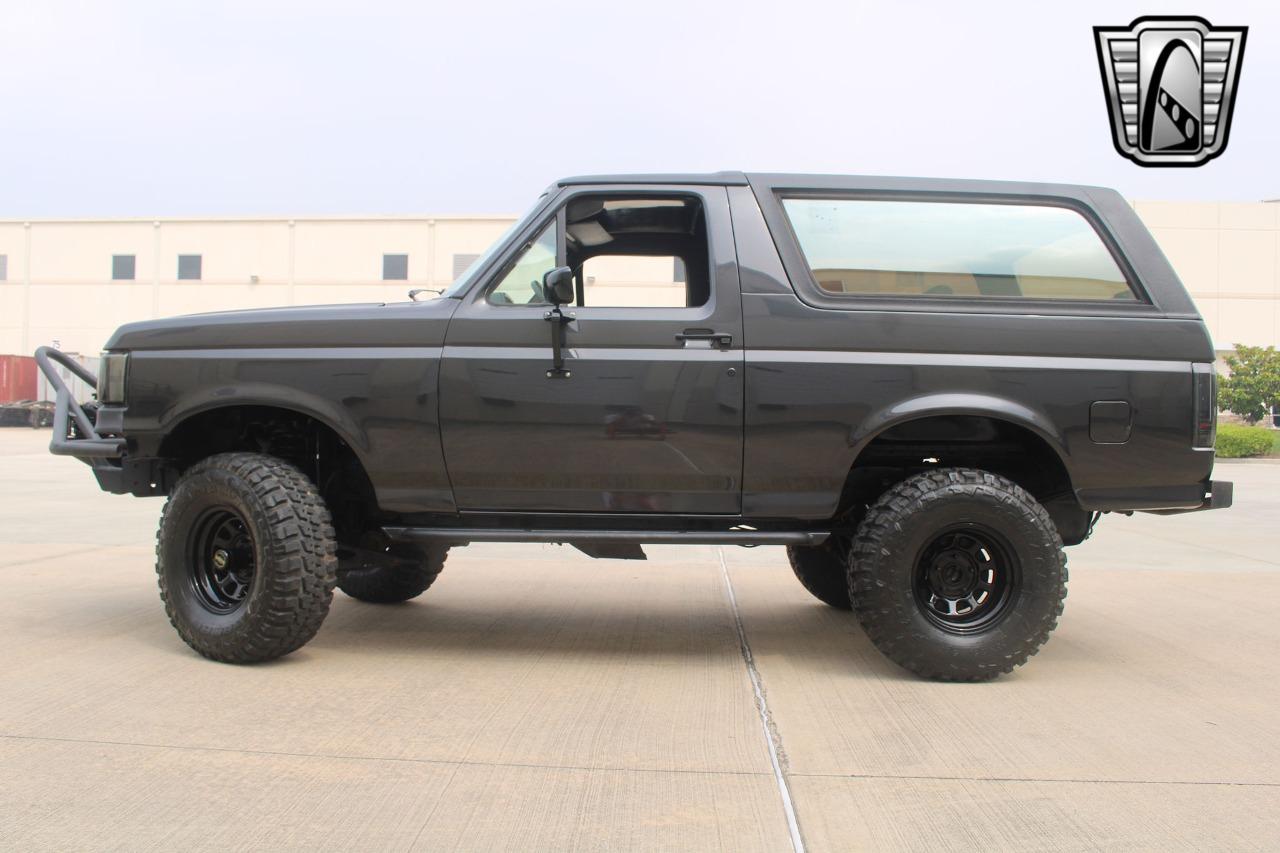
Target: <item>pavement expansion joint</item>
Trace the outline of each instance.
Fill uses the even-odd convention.
[[[36,564],[41,564],[58,559],[93,552],[99,552],[111,546],[95,545],[87,545],[83,547],[77,547],[64,551],[48,554],[44,554],[38,557],[10,562],[0,561],[0,569],[7,569]]]
[[[1259,782],[1212,780],[1134,779],[1118,779],[1059,777],[1014,777],[893,774],[798,772],[789,775],[802,778],[834,778],[876,780],[977,782],[995,783],[1091,784],[1108,785],[1161,785],[1262,788],[1280,788],[1280,782]]]
[[[599,765],[585,765],[503,761],[330,753],[319,753],[185,744],[157,743],[105,739],[0,733],[0,740],[25,741],[199,752],[212,752],[308,759],[370,762],[387,762],[459,767],[466,766],[581,772],[622,773],[647,773],[716,776],[763,777],[769,774],[757,771],[679,768],[665,767],[634,767]]]
[[[780,735],[774,726],[760,675],[756,667],[726,563],[722,546],[717,546],[717,553],[729,603],[733,614],[743,660],[752,686],[772,769],[786,818],[794,853],[804,853],[805,847],[782,759],[783,753]]]

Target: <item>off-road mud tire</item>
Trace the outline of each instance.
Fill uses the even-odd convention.
[[[365,565],[338,572],[337,586],[349,596],[363,602],[383,604],[404,602],[419,596],[433,584],[442,570],[449,550],[447,546],[433,546],[421,547],[392,545],[386,562],[375,565]]]
[[[803,587],[816,598],[832,607],[843,610],[851,610],[849,594],[847,550],[839,547],[837,542],[818,546],[787,546],[787,555],[791,568]]]
[[[177,481],[162,512],[157,537],[157,573],[161,596],[171,623],[188,646],[206,657],[229,663],[250,663],[276,659],[301,647],[316,634],[328,612],[336,577],[336,542],[330,514],[316,487],[297,467],[265,454],[236,452],[214,455],[195,464]],[[250,542],[243,549],[254,557],[248,581],[243,584],[240,600],[213,601],[197,579],[199,562],[191,558],[201,541],[199,531],[210,514],[238,519]]]
[[[985,681],[1011,671],[1037,652],[1055,628],[1066,596],[1067,572],[1061,539],[1048,513],[1029,493],[1008,479],[986,471],[952,467],[914,475],[889,489],[870,507],[856,534],[849,558],[849,584],[855,615],[876,647],[898,665],[927,678],[948,681]],[[970,530],[987,531],[1010,560],[1010,599],[987,621],[962,632],[945,626],[922,600],[932,594],[921,561],[944,531]]]

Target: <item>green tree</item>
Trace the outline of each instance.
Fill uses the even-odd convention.
[[[1274,406],[1280,405],[1280,354],[1274,346],[1256,347],[1236,344],[1236,352],[1225,359],[1231,375],[1220,382],[1219,401],[1221,408],[1231,411],[1253,424],[1265,417]]]

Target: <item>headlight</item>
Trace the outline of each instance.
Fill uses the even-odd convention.
[[[98,379],[97,396],[100,403],[107,404],[121,404],[125,402],[126,380],[128,356],[124,353],[103,353],[100,360],[100,370]]]

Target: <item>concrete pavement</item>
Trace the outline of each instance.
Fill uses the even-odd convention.
[[[440,582],[408,606],[378,607],[338,596],[317,639],[287,659],[251,668],[213,664],[192,654],[170,629],[155,591],[152,543],[160,502],[101,495],[84,465],[45,455],[48,431],[0,430],[0,576],[7,580],[0,624],[0,849],[492,849],[791,850],[785,793],[789,795],[805,849],[1273,849],[1280,845],[1280,630],[1273,615],[1280,593],[1280,464],[1220,464],[1219,475],[1237,481],[1236,509],[1196,516],[1105,518],[1091,542],[1070,550],[1071,582],[1066,614],[1054,638],[1027,666],[990,685],[944,685],[918,681],[878,656],[851,617],[813,601],[791,576],[780,549],[654,547],[647,563],[590,560],[572,549],[552,546],[474,546],[453,552]],[[771,722],[776,770],[737,631],[742,624]]]

